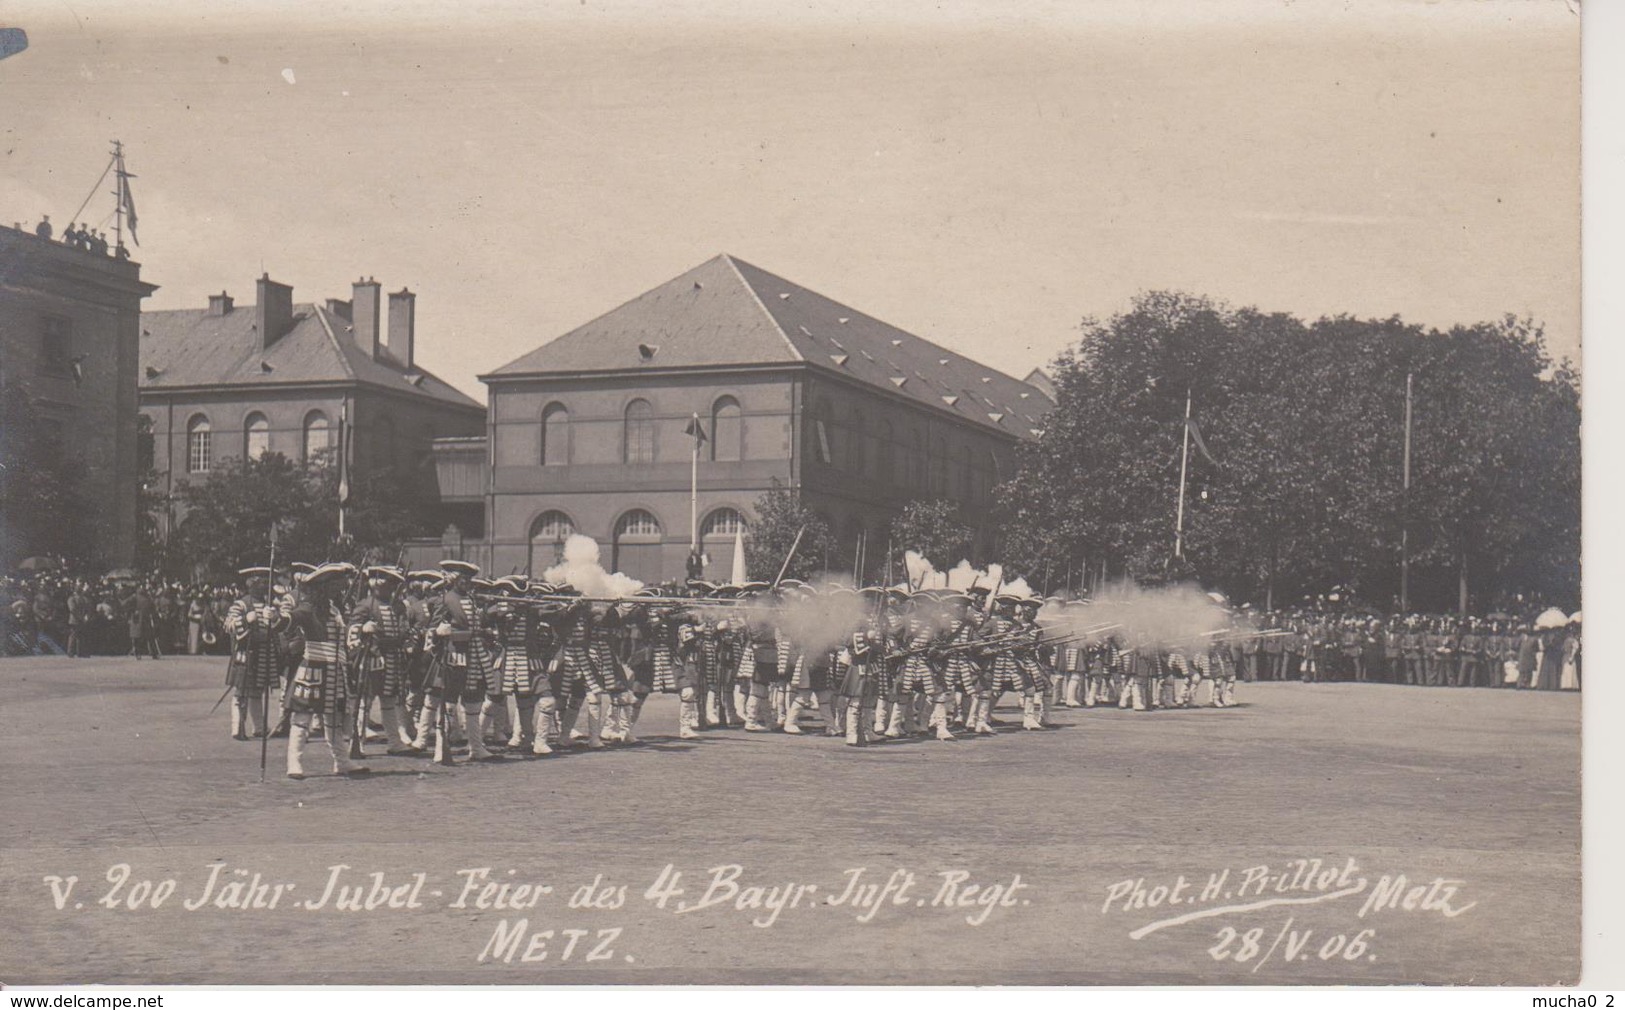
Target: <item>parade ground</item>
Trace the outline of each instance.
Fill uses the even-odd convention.
[[[1007,697],[996,737],[887,743],[858,751],[832,739],[725,731],[678,741],[675,698],[655,696],[642,713],[639,746],[444,768],[369,746],[370,777],[329,777],[324,743],[312,742],[303,783],[283,777],[286,740],[272,740],[267,780],[260,782],[260,743],[230,740],[225,708],[209,713],[223,689],[224,659],[32,659],[0,663],[0,907],[0,984],[663,983],[1257,984],[1434,982],[1538,985],[1580,976],[1580,699],[1578,694],[1344,684],[1239,684],[1240,708],[1144,712],[1060,709],[1053,731],[1021,731],[1019,708]]]

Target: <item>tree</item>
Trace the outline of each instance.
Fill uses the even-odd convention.
[[[808,579],[822,568],[822,558],[834,550],[835,538],[827,523],[805,505],[798,489],[787,488],[775,479],[771,489],[757,500],[754,507],[756,518],[747,541],[746,560],[749,577],[754,580],[771,581],[777,576],[800,530],[805,531],[785,573],[786,578]]]
[[[947,570],[962,560],[974,560],[975,529],[960,519],[958,505],[951,500],[911,500],[891,522],[890,531],[894,547],[898,554],[910,550],[920,553],[938,570]]]
[[[1409,527],[1414,601],[1439,610],[1457,604],[1464,573],[1483,599],[1518,591],[1558,600],[1577,599],[1579,552],[1579,411],[1577,381],[1569,366],[1550,362],[1538,326],[1511,318],[1438,332],[1392,319],[1325,318],[1312,322],[1175,293],[1152,293],[1106,323],[1086,319],[1081,340],[1053,364],[1059,400],[1039,441],[1022,449],[1018,474],[999,491],[1001,544],[1029,563],[1065,552],[1148,578],[1164,577],[1172,552],[1186,396],[1212,458],[1191,449],[1183,559],[1201,580],[1237,598],[1280,604],[1342,584],[1384,606],[1397,598],[1401,531]],[[1411,492],[1406,497],[1401,483],[1406,375],[1415,389]]]
[[[346,560],[358,563],[394,563],[403,540],[427,531],[403,482],[390,471],[358,473],[351,482],[351,497],[346,509],[346,538],[338,537],[338,475],[334,467],[320,463],[298,464],[278,453],[267,453],[255,459],[225,459],[201,482],[180,484],[175,494],[184,516],[171,539],[167,552],[177,566],[218,578],[246,566],[267,563],[271,525],[276,524],[278,556],[308,561]]]

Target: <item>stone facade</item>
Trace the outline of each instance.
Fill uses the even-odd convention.
[[[138,342],[141,301],[157,288],[141,280],[139,263],[67,246],[15,228],[0,227],[0,383],[22,389],[56,434],[66,458],[77,464],[91,541],[81,548],[82,560],[108,568],[132,564],[135,555],[139,485],[137,439]],[[27,554],[31,547],[7,538],[6,551]],[[9,565],[21,557],[4,557],[0,562]]]

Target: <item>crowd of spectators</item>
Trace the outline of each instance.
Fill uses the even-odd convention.
[[[232,587],[172,582],[154,577],[78,576],[47,572],[0,579],[0,616],[4,653],[8,656],[43,655],[160,657],[173,654],[226,654],[227,646],[221,625],[236,592]]]

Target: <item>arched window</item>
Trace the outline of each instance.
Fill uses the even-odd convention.
[[[652,408],[648,400],[636,399],[627,406],[625,411],[624,462],[628,464],[647,464],[655,462],[655,427]]]
[[[321,411],[313,411],[305,417],[303,429],[303,461],[308,462],[324,462],[332,447],[331,433],[328,420]]]
[[[210,471],[212,462],[211,429],[210,423],[206,416],[200,414],[193,417],[188,423],[187,436],[187,457],[188,473],[206,473]]]
[[[555,402],[547,405],[542,411],[541,420],[542,431],[540,440],[542,465],[566,465],[569,461],[569,411],[563,404]]]
[[[968,502],[974,500],[978,497],[975,485],[974,474],[973,451],[967,444],[961,449],[959,468],[959,497],[963,500]]]
[[[245,420],[244,451],[244,458],[248,460],[257,460],[269,451],[270,429],[268,420],[264,414],[257,412],[249,413]]]
[[[612,569],[645,582],[660,582],[664,576],[662,561],[662,528],[654,515],[644,509],[634,509],[623,514],[615,524],[612,549]]]
[[[739,511],[730,507],[723,507],[714,510],[705,517],[701,529],[702,537],[733,537],[746,530],[746,522]]]
[[[740,403],[733,396],[723,396],[716,400],[712,407],[711,428],[711,458],[715,461],[736,461],[742,458],[742,418]]]
[[[866,418],[862,411],[855,411],[847,432],[847,465],[852,472],[860,476],[867,473],[868,457],[866,441],[868,437]]]
[[[529,572],[538,578],[546,568],[562,562],[565,542],[575,531],[574,523],[567,514],[558,510],[547,510],[537,517],[531,525],[529,540]]]
[[[917,427],[912,430],[911,443],[908,462],[909,482],[910,487],[918,491],[925,491],[927,474],[926,443],[922,430]]]
[[[617,539],[638,539],[659,538],[662,531],[658,519],[651,513],[642,509],[634,509],[624,514],[617,523],[615,532]]]

